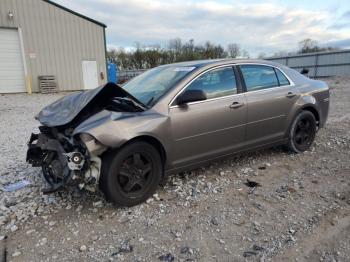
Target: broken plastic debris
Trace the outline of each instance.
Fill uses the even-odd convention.
[[[243,257],[249,257],[257,255],[258,253],[254,251],[246,251],[243,253]]]
[[[261,186],[262,185],[257,182],[253,181],[252,181],[248,179],[247,180],[246,184],[245,182],[244,184],[252,189],[247,193],[249,194],[253,194],[256,188]]]
[[[157,258],[161,261],[169,262],[173,262],[175,259],[175,258],[171,253],[167,253],[167,254],[162,255]]]
[[[258,182],[252,181],[248,179],[247,178],[247,182],[244,184],[247,186],[253,188],[261,186]]]
[[[3,190],[7,192],[11,192],[16,191],[25,187],[31,184],[31,182],[27,180],[24,179],[24,180],[19,181],[11,184],[5,185],[3,188]]]

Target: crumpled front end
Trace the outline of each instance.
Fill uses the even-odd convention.
[[[40,126],[40,134],[32,134],[28,143],[27,162],[36,167],[41,167],[44,176],[50,187],[43,190],[46,193],[52,193],[68,185],[77,185],[81,188],[85,188],[91,191],[97,190],[101,166],[101,160],[99,156],[108,148],[97,142],[92,136],[85,134],[81,134],[78,136],[73,137],[68,134],[64,134],[53,127]]]
[[[31,135],[28,145],[27,162],[36,167],[41,167],[45,178],[51,187],[44,191],[47,193],[58,190],[66,185],[73,183],[78,184],[80,188],[84,188],[95,191],[98,185],[101,167],[101,155],[111,144],[103,144],[95,139],[92,135],[88,134],[90,130],[102,125],[107,125],[106,122],[115,121],[121,118],[129,117],[137,113],[144,111],[146,107],[135,98],[120,87],[112,83],[108,83],[95,89],[86,91],[79,92],[68,95],[45,107],[35,118],[43,125],[39,127],[40,133]],[[118,115],[118,119],[111,119],[112,112]],[[84,128],[80,127],[81,123]],[[112,133],[116,133],[115,129]]]
[[[98,117],[102,111],[110,113],[113,112],[122,114],[127,111],[130,114],[144,111],[145,107],[135,98],[124,90],[119,86],[112,83],[108,83],[92,90],[78,92],[68,95],[45,107],[35,118],[41,123],[39,134],[32,134],[28,143],[27,162],[36,167],[41,167],[45,178],[51,187],[45,190],[46,193],[55,191],[67,185],[76,184],[80,187],[95,191],[98,185],[102,161],[100,156],[108,147],[102,144],[86,131],[81,131],[77,132],[77,127],[86,121],[94,126],[103,124]]]

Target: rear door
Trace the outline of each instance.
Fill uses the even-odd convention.
[[[279,69],[272,66],[253,64],[247,64],[245,65],[239,65],[240,72],[244,80],[245,89],[246,93],[245,94],[247,102],[247,123],[246,144],[253,146],[272,142],[283,138],[287,129],[287,117],[292,107],[299,95],[296,90],[297,90],[290,80]]]
[[[208,99],[204,101],[193,102],[183,106],[178,106],[175,104],[170,105],[170,115],[173,145],[171,151],[172,155],[170,160],[174,167],[185,166],[195,162],[209,159],[229,152],[236,149],[240,148],[244,141],[246,114],[246,105],[244,94],[240,93],[237,83],[235,74],[231,66],[226,66],[208,71],[192,81],[183,91],[197,89],[203,90],[206,94]]]

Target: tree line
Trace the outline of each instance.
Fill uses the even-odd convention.
[[[117,64],[119,70],[134,69],[146,69],[155,67],[159,65],[185,61],[205,59],[230,58],[235,58],[240,56],[249,58],[249,53],[245,50],[235,43],[228,44],[226,48],[219,44],[215,44],[207,41],[203,44],[196,44],[193,39],[186,42],[183,42],[180,38],[170,39],[166,48],[161,48],[160,45],[151,45],[143,46],[137,42],[135,51],[128,52],[123,48],[112,48],[107,53],[107,61]]]
[[[250,57],[249,53],[238,44],[236,43],[231,43],[224,47],[219,44],[215,44],[207,41],[203,44],[196,44],[193,39],[192,39],[184,43],[180,38],[170,39],[166,47],[160,47],[160,45],[142,45],[138,42],[134,51],[127,51],[123,48],[113,48],[107,51],[107,58],[108,62],[115,63],[118,67],[119,70],[144,69],[152,68],[164,64],[193,60],[227,58],[235,58],[239,57],[246,58]],[[284,56],[299,53],[307,53],[333,50],[337,49],[333,47],[320,47],[316,41],[308,38],[299,42],[299,46],[296,52],[277,52],[272,56]],[[266,54],[260,52],[258,58],[265,58]]]

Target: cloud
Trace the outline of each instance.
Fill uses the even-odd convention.
[[[342,30],[344,29],[348,31],[349,31],[350,25],[350,10],[345,12],[339,17],[340,18],[335,19],[334,23],[330,26],[330,29],[338,30]]]
[[[342,18],[344,18],[350,20],[350,10],[349,10],[345,12],[344,12],[342,16]]]
[[[261,52],[271,53],[283,50],[291,51],[296,48],[299,41],[306,38],[313,38],[321,43],[346,39],[350,33],[350,29],[346,25],[340,30],[332,25],[335,16],[331,11],[323,10],[306,10],[299,8],[292,8],[271,2],[263,3],[248,3],[233,1],[220,2],[216,1],[174,0],[163,1],[159,0],[131,0],[127,1],[117,0],[55,0],[59,3],[107,24],[107,41],[110,46],[116,46],[131,47],[137,42],[149,44],[158,43],[165,45],[169,39],[179,37],[185,40],[193,39],[197,42],[203,42],[207,40],[224,45],[234,42],[238,43],[252,54],[256,55]],[[349,15],[345,12],[344,17]]]
[[[327,47],[330,46],[343,49],[348,48],[350,48],[350,37],[349,39],[339,40],[334,41],[326,42],[320,45],[323,47]]]

